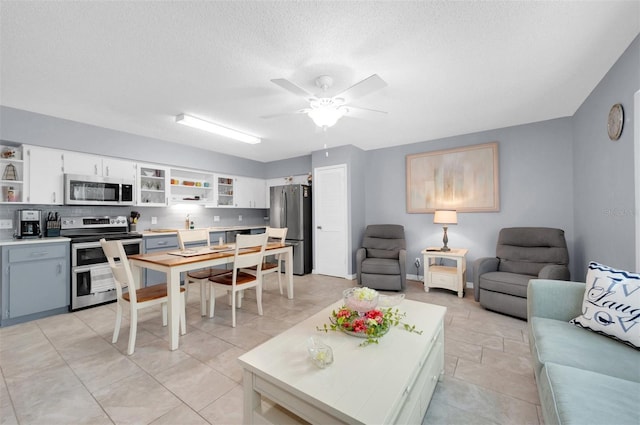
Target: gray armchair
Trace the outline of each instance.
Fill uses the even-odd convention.
[[[404,290],[406,286],[406,244],[403,225],[398,225],[388,224],[384,225],[370,225],[366,228],[362,246],[356,253],[356,260],[357,278],[360,285],[379,290],[392,290],[397,291]]]
[[[570,280],[570,273],[568,267],[569,257],[563,230],[550,228],[536,227],[503,228],[499,234],[496,251],[496,257],[480,258],[474,262],[473,275],[474,293],[475,299],[485,308],[524,319],[527,319],[527,287],[530,279]]]

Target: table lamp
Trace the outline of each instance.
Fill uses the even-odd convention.
[[[457,212],[454,210],[436,210],[434,216],[434,224],[443,224],[444,233],[443,240],[444,245],[440,250],[446,252],[451,250],[447,245],[448,241],[447,231],[448,225],[457,224]]]

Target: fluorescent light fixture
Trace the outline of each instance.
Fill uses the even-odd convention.
[[[176,122],[185,125],[195,128],[213,133],[222,136],[250,144],[256,144],[261,143],[261,139],[257,137],[250,135],[225,127],[184,114],[176,116]]]

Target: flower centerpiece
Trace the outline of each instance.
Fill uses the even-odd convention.
[[[391,327],[401,325],[407,331],[422,335],[422,331],[416,330],[415,326],[402,322],[406,315],[397,309],[376,309],[378,294],[374,289],[365,288],[352,288],[344,292],[345,304],[340,309],[332,311],[329,325],[325,324],[321,327],[317,327],[317,330],[326,332],[339,330],[353,336],[366,339],[359,346],[365,346],[373,343],[378,344],[378,339],[387,333]]]
[[[367,287],[355,287],[345,290],[343,293],[344,302],[345,306],[352,310],[362,313],[372,310],[377,306],[379,298],[378,292]]]

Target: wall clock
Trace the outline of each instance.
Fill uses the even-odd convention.
[[[619,139],[621,135],[623,127],[624,115],[624,111],[622,105],[618,103],[612,106],[608,116],[608,135],[610,139],[615,141]]]

